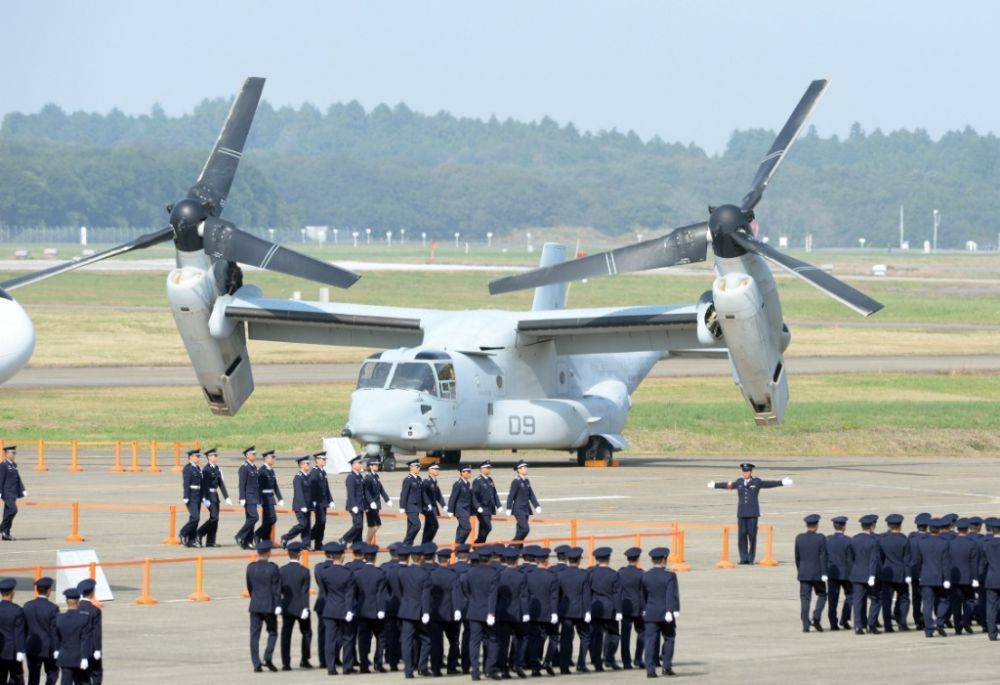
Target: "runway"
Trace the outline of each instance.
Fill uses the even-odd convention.
[[[868,356],[790,357],[785,362],[791,374],[902,373],[1000,373],[1000,355],[975,355],[929,356]],[[6,383],[4,388],[113,387],[155,387],[192,385],[198,383],[193,369],[188,366],[133,366],[125,367],[26,368]],[[253,367],[255,384],[294,384],[355,382],[359,363],[330,363],[326,364],[261,364]],[[683,357],[662,361],[653,368],[650,377],[687,377],[724,375],[730,372],[727,359]]]

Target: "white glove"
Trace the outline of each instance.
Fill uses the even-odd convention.
[[[349,611],[345,613],[345,621],[349,623],[353,620],[354,616],[353,612]]]
[[[375,502],[371,502],[369,506],[370,506],[370,509],[375,510],[377,510],[377,505]]]
[[[943,583],[943,587],[946,589],[950,589],[951,585],[950,581],[949,580],[945,580]]]
[[[226,504],[228,505],[232,505],[232,501],[228,496],[225,500]]]
[[[680,615],[680,613],[679,611],[676,611],[672,612],[675,619]]]
[[[506,509],[505,512],[507,516],[511,516],[512,512],[510,509]]]
[[[905,578],[905,582],[908,584],[912,583],[912,579],[909,575]]]
[[[668,611],[666,613],[664,618],[665,622],[669,623],[673,622],[674,618],[672,613]]]
[[[873,587],[875,584],[875,576],[869,576],[867,583],[869,587]]]
[[[592,618],[591,613],[589,611],[585,613],[584,619],[585,623],[590,623]]]
[[[422,624],[426,624],[425,625],[429,623],[430,618],[429,614],[426,613],[422,614],[421,619]]]
[[[824,574],[824,575],[821,576],[821,579],[824,583],[828,581],[828,576]]]
[[[377,618],[380,619],[380,620],[385,618],[385,612],[383,611],[378,611],[377,614]]]
[[[550,623],[553,624],[557,624],[559,619],[558,618],[558,614],[556,613],[552,613],[550,617]]]
[[[785,486],[791,486],[793,485],[793,481],[791,477],[790,477],[785,476],[781,481],[782,485]]]
[[[303,621],[309,617],[309,608],[304,608],[300,616],[300,617]]]
[[[282,499],[278,501],[278,505],[281,507],[284,507],[284,500]]]
[[[446,510],[445,511],[444,513],[446,517],[452,517],[453,515],[452,513]]]
[[[28,494],[27,490],[23,490],[22,493],[22,497],[27,497],[28,495]]]
[[[80,666],[81,670],[86,670],[89,666],[89,662],[86,658],[82,658],[80,662]]]
[[[335,508],[335,503],[333,502],[331,502],[328,506],[327,508],[331,510]]]
[[[432,505],[429,505],[426,507],[427,511],[432,511]]]
[[[535,509],[535,513],[537,514],[541,514],[542,513],[542,509],[541,506],[537,506]]]
[[[395,507],[394,506],[392,499],[390,498],[387,503],[387,507],[391,508]]]
[[[359,508],[356,506],[355,506],[351,508],[351,512],[354,514],[358,514],[359,512]]]
[[[274,610],[274,614],[279,617],[282,613],[282,610],[280,606],[276,606]]]
[[[19,662],[24,662],[25,658],[25,653],[23,652],[17,652],[16,655],[16,661]]]
[[[58,659],[59,655],[59,650],[55,650],[53,653],[53,658],[54,658]]]
[[[102,658],[101,655],[101,650],[95,650],[93,654],[95,660],[99,660]]]
[[[971,584],[973,588],[977,588],[979,587],[979,583],[978,579],[973,579]]]
[[[476,512],[481,514],[483,513],[483,509],[482,507],[478,507]]]
[[[460,621],[462,616],[461,611],[456,609],[454,612],[453,617],[454,621]]]
[[[709,481],[707,485],[708,489],[714,489],[715,487],[715,481]]]
[[[530,615],[526,614],[522,615],[522,623],[526,623],[529,622],[530,618]]]
[[[495,623],[495,616],[492,614],[488,614],[486,620],[487,625],[492,627]]]
[[[620,622],[622,619],[622,614],[620,613],[616,613],[615,618],[616,621]]]
[[[240,499],[239,501],[239,505],[241,506],[245,506],[246,502],[244,499]]]
[[[308,513],[308,508],[306,507],[304,507],[299,510],[303,513]]]

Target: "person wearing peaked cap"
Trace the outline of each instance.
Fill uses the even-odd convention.
[[[351,525],[341,538],[342,542],[348,543],[361,542],[363,538],[364,514],[367,509],[364,482],[362,458],[356,454],[349,462],[350,470],[345,478],[346,500],[346,510],[351,518]]]
[[[430,571],[421,563],[420,559],[414,558],[410,563],[403,566],[388,577],[392,593],[398,600],[396,614],[400,622],[401,653],[404,667],[404,674],[411,678],[417,670],[423,675],[429,675],[430,643],[429,624],[431,611],[430,588]],[[401,559],[408,555],[422,555],[422,549],[405,542],[398,551]],[[404,500],[401,496],[401,507]]]
[[[90,683],[86,673],[90,665],[89,661],[93,651],[92,630],[92,622],[89,614],[80,610],[80,592],[75,588],[68,588],[62,593],[66,599],[67,610],[61,614],[57,612],[54,621],[55,625],[53,655],[61,672],[62,683]]]
[[[428,467],[428,477],[420,483],[422,503],[422,511],[424,519],[422,538],[422,543],[432,542],[439,528],[438,517],[442,509],[446,508],[438,480],[438,476],[440,468],[435,462]]]
[[[898,514],[890,514],[885,519],[889,530],[878,538],[879,547],[883,558],[881,583],[882,587],[882,595],[881,600],[885,632],[894,632],[893,623],[894,619],[901,631],[909,631],[908,618],[910,606],[909,590],[910,568],[911,564],[909,539],[900,532],[904,516]],[[895,596],[895,605],[892,603]]]
[[[645,627],[644,636],[644,648],[645,666],[648,677],[656,677],[656,661],[659,656],[662,673],[671,676],[675,675],[672,667],[680,608],[679,589],[676,574],[666,568],[669,556],[669,549],[665,547],[651,549],[650,555],[654,566],[643,574],[643,600],[642,613]],[[656,644],[658,638],[662,639],[662,646],[657,655]]]
[[[228,506],[232,504],[221,470],[218,464],[218,451],[213,447],[204,453],[207,461],[202,470],[202,503],[208,510],[208,520],[197,529],[196,533],[199,545],[206,547],[219,547],[216,541],[221,507],[223,499]]]
[[[915,543],[912,547],[914,556],[914,565],[918,569],[922,598],[923,629],[926,637],[931,638],[935,631],[942,637],[946,636],[944,620],[949,608],[949,598],[948,591],[951,587],[950,573],[951,567],[948,541],[940,536],[944,522],[933,518],[928,521],[930,531],[928,535],[914,538]]]
[[[794,550],[797,576],[800,586],[800,616],[803,632],[809,633],[811,627],[820,632],[824,632],[820,622],[827,600],[828,560],[825,536],[818,532],[819,514],[811,514],[804,517],[806,528],[805,532],[798,534],[795,540]],[[813,592],[817,597],[815,607],[810,615]]]
[[[968,534],[969,522],[967,518],[959,518],[955,523],[957,535],[949,541],[949,556],[951,563],[951,575],[950,610],[956,635],[960,635],[963,631],[973,634],[972,623],[976,603],[975,591],[979,586],[979,573],[981,562],[980,545]]]
[[[428,566],[432,610],[428,627],[430,642],[430,668],[432,676],[439,677],[444,675],[442,668],[446,669],[448,675],[460,674],[462,613],[465,605],[465,600],[458,573],[447,564],[452,552],[446,547],[435,550],[440,563]],[[448,644],[447,657],[444,646],[446,639]]]
[[[326,451],[312,454],[314,463],[309,475],[311,498],[311,508],[312,518],[310,533],[314,552],[323,548],[327,518],[327,512],[336,506],[330,488],[327,473],[325,469],[326,463]]]
[[[615,658],[620,642],[620,634],[619,625],[623,617],[622,608],[622,591],[621,580],[618,572],[610,568],[609,562],[613,551],[610,547],[597,547],[593,553],[596,564],[589,571],[592,603],[591,604],[591,635],[590,652],[595,671],[603,671],[605,666],[616,671],[621,669]]]
[[[378,531],[382,524],[381,513],[383,501],[388,507],[392,508],[392,501],[381,482],[379,474],[381,467],[381,458],[373,457],[367,460],[367,472],[364,479],[364,494],[367,505],[365,510],[367,527],[366,539],[367,543],[374,543]]]
[[[641,613],[642,601],[642,579],[644,572],[639,565],[642,553],[640,547],[632,547],[623,552],[628,564],[618,569],[618,574],[621,581],[622,593],[621,648],[622,666],[627,670],[643,665],[644,645],[644,627]],[[631,638],[633,629],[636,634],[634,660],[632,649]]]
[[[558,613],[561,618],[561,632],[559,653],[560,673],[569,674],[571,665],[574,661],[573,644],[575,632],[579,642],[578,650],[575,661],[577,672],[587,672],[586,659],[590,652],[591,634],[591,610],[592,602],[589,573],[580,567],[580,560],[583,555],[583,548],[571,547],[566,552],[567,568],[558,573],[560,588],[560,600]]]
[[[0,520],[0,540],[10,541],[14,539],[11,532],[14,519],[18,512],[16,504],[17,499],[27,497],[27,491],[16,465],[16,446],[12,445],[4,448],[3,453],[4,459],[0,461],[0,498],[3,502],[4,506],[3,516]]]
[[[350,549],[352,556],[352,560],[344,564],[352,572],[359,569],[365,565],[364,555],[367,545],[361,539],[349,544],[345,543],[345,550]]]
[[[513,540],[518,541],[525,539],[530,531],[529,519],[534,514],[541,514],[542,510],[531,484],[527,477],[528,463],[522,460],[515,465],[516,476],[511,484],[506,503],[507,516],[513,515],[516,521],[516,528]]]
[[[914,522],[916,529],[908,534],[908,551],[910,562],[909,574],[910,579],[911,605],[912,618],[917,629],[924,630],[922,599],[922,592],[919,580],[920,568],[916,564],[916,558],[915,547],[918,540],[928,536],[928,524],[932,517],[930,513],[923,512],[916,515]]]
[[[182,471],[182,499],[188,511],[189,516],[188,520],[178,533],[182,544],[187,547],[194,547],[201,546],[197,534],[199,524],[203,493],[203,475],[200,463],[201,450],[195,449],[187,452],[188,460]]]
[[[520,550],[509,548],[502,554],[503,564],[499,574],[496,607],[496,634],[498,646],[498,659],[497,666],[502,676],[510,677],[511,670],[520,678],[527,677],[523,670],[526,660],[527,636],[527,625],[530,619],[530,601],[525,573],[516,566]]]
[[[412,546],[421,528],[420,515],[424,508],[420,472],[420,459],[412,459],[407,464],[409,472],[403,479],[399,500],[400,511],[407,516],[406,531],[403,541],[404,545]]]
[[[540,676],[542,668],[551,676],[555,675],[555,667],[558,657],[559,625],[558,609],[559,593],[558,577],[547,568],[539,564],[548,557],[549,550],[543,547],[533,545],[524,548],[525,563],[521,568],[526,580],[529,599],[529,619],[524,640],[525,665],[530,667],[532,677]]]
[[[848,554],[849,573],[852,584],[852,604],[855,633],[859,635],[866,633],[877,634],[881,632],[876,625],[881,606],[881,553],[874,530],[878,517],[872,513],[859,518],[863,531],[851,538]],[[868,604],[867,613],[865,609],[866,600]]]
[[[1000,539],[997,535],[1000,531],[1000,518],[988,517],[984,522],[989,532],[984,536],[982,544],[982,554],[984,571],[982,584],[985,591],[984,626],[990,641],[998,641],[998,631],[997,624],[1000,613]]]
[[[473,511],[473,487],[471,477],[471,466],[465,465],[459,468],[459,477],[453,484],[445,512],[450,514],[456,518],[457,524],[454,540],[457,545],[466,543],[471,533],[471,519]]]
[[[96,587],[96,581],[87,577],[76,585],[81,594],[79,610],[89,615],[91,619],[91,627],[92,635],[91,640],[92,652],[86,672],[87,679],[93,685],[99,685],[103,680],[103,659],[102,655],[103,615],[101,608],[94,601],[94,594]]]
[[[299,536],[304,547],[308,549],[311,539],[311,523],[310,512],[312,508],[312,495],[310,477],[311,466],[309,454],[295,458],[298,470],[292,480],[292,489],[293,493],[292,508],[297,522],[288,532],[281,536],[280,541],[283,548],[289,541]]]
[[[327,673],[332,675],[337,673],[337,658],[341,658],[344,674],[354,673],[356,629],[355,614],[357,602],[357,585],[352,571],[343,565],[343,555],[346,547],[338,542],[326,543],[323,548],[330,563],[317,568],[315,572],[319,592],[324,598],[322,617],[325,628],[323,632],[324,641],[319,648],[324,650]]]
[[[55,581],[50,577],[41,577],[35,583],[36,597],[26,602],[23,606],[27,634],[26,645],[26,656],[29,685],[37,685],[40,681],[41,672],[44,665],[47,685],[54,684],[59,673],[54,653],[57,649],[55,632],[56,628],[56,618],[59,614],[59,607],[49,599]]]
[[[986,536],[981,532],[985,520],[977,514],[968,518],[969,524],[969,537],[975,541],[979,550],[981,560],[978,577],[979,585],[975,590],[976,600],[974,611],[974,617],[985,633],[985,616],[987,595],[985,587],[985,576],[986,568],[985,564],[984,547]]]
[[[352,629],[356,637],[359,666],[362,674],[371,673],[373,659],[375,672],[385,672],[385,655],[386,651],[385,630],[387,621],[388,593],[386,585],[387,581],[387,569],[378,567],[374,564],[378,551],[377,545],[362,542],[362,550],[365,556],[365,563],[353,573],[356,590],[356,627]],[[371,650],[373,637],[375,642],[374,658],[372,659]]]
[[[305,669],[311,669],[310,657],[311,653],[312,625],[309,607],[309,596],[311,581],[309,570],[300,563],[300,557],[303,546],[300,541],[292,541],[287,544],[289,561],[278,570],[281,583],[281,616],[282,622],[280,636],[281,671],[291,671],[291,643],[294,630],[297,625],[301,638],[301,645],[299,667]]]
[[[713,481],[708,482],[708,488],[736,491],[738,501],[737,517],[738,527],[738,546],[741,565],[752,565],[755,560],[758,520],[760,516],[759,496],[760,490],[793,485],[792,479],[787,476],[781,480],[763,480],[753,475],[754,464],[743,462],[740,466],[742,477],[734,481],[721,482]]]
[[[492,468],[492,463],[484,460],[479,467],[479,474],[472,483],[473,508],[476,514],[478,525],[478,532],[474,543],[481,544],[486,542],[492,529],[492,517],[497,513],[501,506],[501,501],[491,474]]]
[[[14,593],[16,586],[16,581],[12,578],[6,578],[0,581],[0,683],[13,683],[22,684],[23,665],[25,660],[27,631],[24,610],[14,602]]]
[[[236,534],[234,538],[238,546],[244,549],[250,549],[254,531],[259,520],[258,510],[261,500],[259,473],[256,463],[256,454],[255,447],[251,446],[243,451],[244,459],[238,470],[238,481],[239,503],[244,509],[245,520],[242,526]]]
[[[268,450],[262,454],[263,462],[258,471],[261,496],[261,524],[254,534],[254,540],[271,539],[273,527],[277,521],[276,508],[285,506],[276,474],[274,470],[275,450]]]
[[[495,668],[497,647],[494,629],[499,573],[488,561],[489,557],[483,546],[470,551],[471,565],[466,573],[460,574],[460,583],[464,601],[463,617],[469,635],[466,656],[473,681],[481,680],[481,670],[491,677],[496,673]],[[482,659],[484,648],[486,652],[485,662]]]

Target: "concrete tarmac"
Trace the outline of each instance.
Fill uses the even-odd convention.
[[[832,515],[850,516],[849,534],[858,533],[857,517],[870,512],[884,516],[896,512],[906,515],[905,531],[913,530],[912,517],[919,512],[1000,515],[1000,477],[995,458],[772,458],[757,461],[759,476],[776,479],[789,474],[796,484],[762,493],[763,524],[774,524],[776,569],[759,566],[722,570],[713,567],[721,552],[718,530],[692,530],[687,533],[687,560],[693,569],[679,576],[682,606],[674,668],[685,683],[994,683],[1000,647],[982,635],[927,639],[915,632],[858,637],[849,631],[802,634],[793,555],[794,536],[803,529],[802,516],[814,512],[822,515],[821,531],[829,532]],[[160,602],[154,606],[135,605],[142,577],[137,567],[106,568],[116,599],[106,604],[104,623],[105,681],[111,685],[154,681],[189,682],[264,680],[277,683],[337,682],[316,670],[253,676],[247,650],[248,618],[243,591],[245,560],[206,561],[206,586],[211,602],[193,603],[184,599],[193,589],[193,562],[153,566],[152,593]],[[685,521],[695,523],[733,523],[736,505],[733,493],[706,489],[706,481],[739,477],[737,463],[754,457],[622,457],[622,468],[579,469],[566,456],[521,455],[534,462],[530,474],[547,518],[596,518],[597,524],[580,524],[580,535],[633,532],[637,529],[612,526],[611,521]],[[81,510],[81,531],[87,542],[66,544],[70,511],[22,506],[14,527],[17,542],[0,544],[0,567],[54,563],[58,549],[92,547],[103,561],[181,556],[191,550],[163,545],[167,521],[164,513]],[[180,476],[166,469],[161,473],[110,473],[111,456],[90,451],[82,453],[83,473],[68,472],[68,454],[49,449],[48,473],[32,472],[33,454],[26,449],[18,460],[32,500],[178,505],[183,515]],[[235,548],[231,537],[243,519],[239,512],[223,513],[218,549],[198,550],[208,557],[245,553]],[[634,683],[646,678],[641,671],[559,677],[579,683]],[[514,458],[500,459],[494,474],[501,490],[507,490]],[[235,491],[238,455],[223,455],[225,478]],[[567,526],[537,523],[533,535],[566,536]],[[391,520],[378,537],[383,544],[401,537],[402,525]],[[293,469],[286,458],[277,472],[288,499]],[[384,484],[395,500],[399,492],[402,472],[384,474]],[[327,539],[338,537],[348,527],[346,518],[330,519]],[[402,673],[366,676],[365,683],[401,683]],[[28,599],[31,573],[19,573],[18,602]],[[443,518],[437,541],[445,544],[453,534],[455,522]],[[338,509],[344,502],[343,477],[330,476]],[[616,567],[623,563],[621,551],[632,544],[631,539],[611,542]],[[493,538],[511,535],[512,525],[499,521]],[[643,539],[645,549],[669,542],[662,537]],[[291,525],[290,515],[281,515],[278,526],[282,532]],[[442,475],[443,489],[449,492],[454,473]],[[468,676],[456,676],[447,682],[468,682]],[[764,557],[762,534],[757,559]],[[296,639],[292,663],[299,659]]]

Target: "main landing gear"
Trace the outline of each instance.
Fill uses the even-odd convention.
[[[613,458],[613,447],[606,439],[600,436],[592,436],[584,447],[579,448],[576,452],[578,465],[583,466],[588,461],[602,461],[611,466]]]

